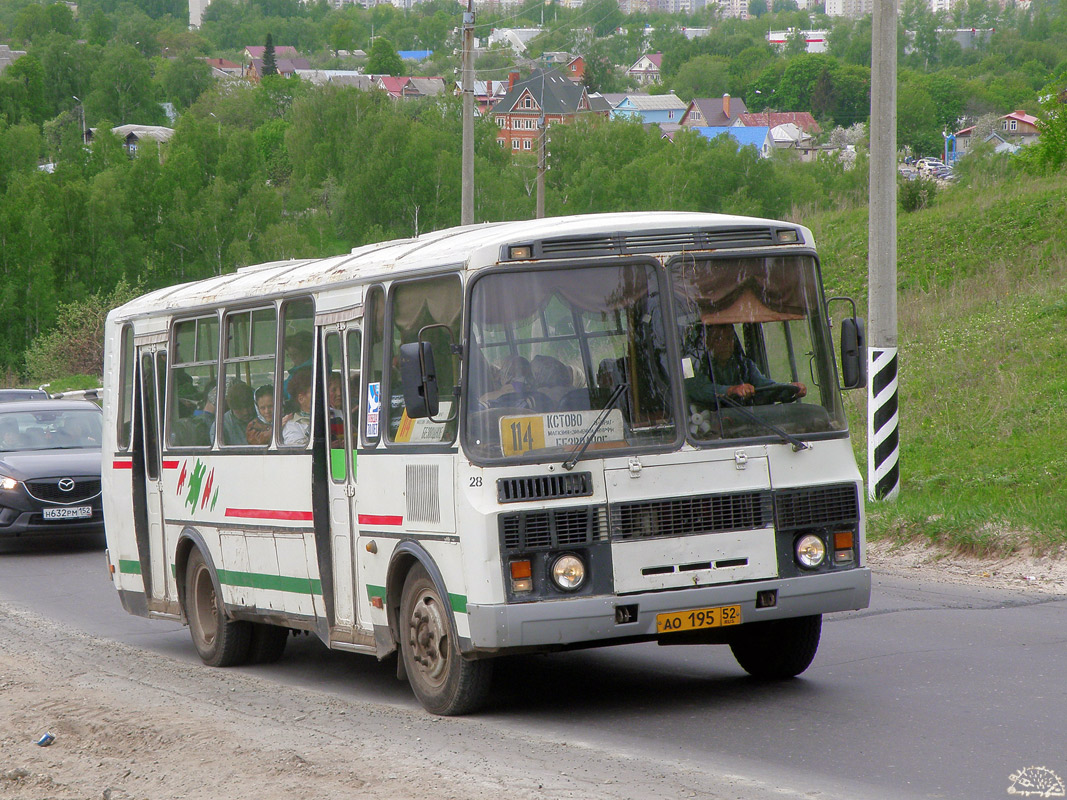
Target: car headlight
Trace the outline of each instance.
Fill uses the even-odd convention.
[[[800,537],[797,541],[795,549],[797,561],[806,568],[814,568],[819,566],[824,560],[826,553],[826,547],[824,541],[819,536],[812,534],[807,534]]]
[[[0,476],[0,489],[7,490],[13,490],[17,488],[20,482],[10,476]]]
[[[566,591],[575,591],[583,585],[586,575],[586,569],[583,561],[578,556],[571,554],[564,554],[557,558],[552,565],[551,572],[552,580],[559,589]]]

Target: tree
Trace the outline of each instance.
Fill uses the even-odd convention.
[[[730,63],[728,59],[716,56],[702,55],[692,59],[683,64],[672,82],[672,87],[677,95],[686,102],[699,97],[719,97],[729,92],[731,85]]]
[[[380,74],[398,76],[404,73],[403,61],[390,41],[379,36],[373,43],[365,70],[369,74]]]
[[[265,48],[262,63],[262,76],[274,75],[278,74],[275,53],[275,48],[273,42],[272,34],[268,32],[266,38]]]
[[[202,93],[212,85],[213,81],[207,64],[186,52],[178,58],[165,62],[161,70],[159,81],[165,98],[181,109],[189,108]]]
[[[1028,173],[1042,175],[1050,175],[1063,169],[1067,161],[1067,109],[1062,100],[1067,89],[1062,83],[1046,87],[1046,96],[1042,103],[1042,108],[1045,118],[1036,124],[1040,131],[1040,136],[1037,141],[1021,149],[1014,157]]]
[[[116,45],[107,48],[99,65],[93,73],[91,81],[91,89],[85,103],[87,119],[94,123],[106,118],[113,120],[116,125],[131,123],[144,124],[161,124],[164,120],[163,112],[156,101],[148,62],[130,45]]]

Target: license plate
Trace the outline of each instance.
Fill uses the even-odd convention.
[[[657,615],[657,633],[663,633],[721,627],[726,626],[737,625],[741,623],[741,605],[736,605],[698,609],[667,613]]]
[[[78,506],[76,507],[70,507],[48,508],[43,509],[43,518],[47,520],[78,519],[92,518],[93,511],[91,506]]]

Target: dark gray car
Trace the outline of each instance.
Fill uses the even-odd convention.
[[[0,402],[13,402],[27,400],[49,399],[49,394],[41,389],[0,389]]]
[[[35,400],[0,403],[0,538],[32,534],[85,532],[98,533],[103,530],[101,491],[101,441],[102,415],[98,406],[89,401]]]

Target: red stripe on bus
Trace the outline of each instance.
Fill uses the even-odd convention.
[[[113,463],[113,469],[132,469],[132,460],[114,460]]]
[[[249,509],[227,508],[225,512],[225,517],[235,517],[257,519],[291,520],[304,521],[313,521],[313,514],[309,511],[294,511],[259,509]]]
[[[162,465],[164,469],[177,469],[179,465],[179,460],[163,460]]]
[[[357,516],[359,524],[374,525],[392,525],[399,526],[403,525],[403,517],[390,515],[369,515],[361,514]]]

